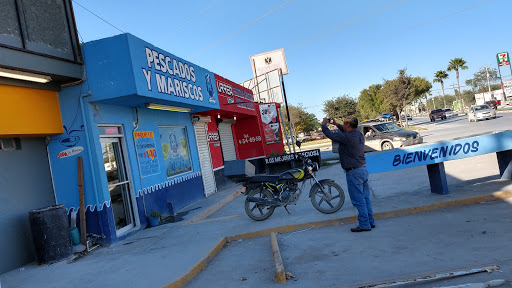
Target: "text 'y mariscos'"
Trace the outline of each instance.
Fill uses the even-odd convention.
[[[460,143],[431,149],[418,151],[401,154],[396,154],[393,159],[393,166],[398,166],[402,164],[408,165],[408,164],[442,158],[449,156],[454,156],[461,152],[465,154],[477,152],[479,147],[479,141],[474,141],[470,143],[468,142],[461,144]]]
[[[158,92],[196,100],[203,101],[202,89],[196,85],[191,84],[196,82],[195,68],[191,65],[184,63],[177,59],[172,58],[156,51],[146,47],[145,49],[148,68],[154,68],[162,73],[154,72],[157,85]],[[148,88],[151,92],[151,70],[142,69],[143,73],[147,82]],[[186,82],[191,81],[191,83]],[[170,75],[175,77],[168,76]]]

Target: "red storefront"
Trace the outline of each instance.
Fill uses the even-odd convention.
[[[216,74],[215,81],[218,94],[220,109],[207,111],[198,114],[199,118],[198,122],[202,129],[206,129],[206,136],[211,164],[216,184],[215,186],[220,186],[226,181],[223,173],[224,161],[244,159],[264,158],[273,155],[283,154],[284,150],[282,139],[279,114],[278,113],[279,103],[260,104],[254,103],[252,91]],[[204,159],[206,164],[208,166],[208,159]],[[201,141],[197,138],[199,147]]]

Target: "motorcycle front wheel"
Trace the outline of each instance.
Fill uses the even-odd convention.
[[[273,213],[275,209],[275,206],[272,206],[263,204],[259,204],[254,202],[249,202],[246,198],[245,203],[245,210],[247,215],[252,219],[256,221],[262,221],[270,217]],[[262,189],[255,189],[251,191],[247,194],[247,197],[255,197],[264,199],[269,200],[273,200],[273,194],[269,191],[264,188]]]
[[[311,201],[313,206],[319,211],[326,214],[330,214],[336,212],[343,206],[345,199],[344,191],[339,185],[334,182],[326,181],[322,183],[325,194],[322,190],[319,184],[317,183],[314,184],[311,189],[310,194]]]

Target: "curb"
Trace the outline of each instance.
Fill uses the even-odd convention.
[[[208,217],[224,206],[226,204],[231,201],[235,198],[240,195],[245,191],[245,187],[242,187],[242,188],[238,190],[231,195],[219,202],[210,207],[196,216],[183,224],[182,223],[183,226],[191,224],[197,222],[201,221]]]
[[[269,235],[273,233],[283,233],[292,232],[309,228],[316,228],[339,225],[357,222],[357,216],[346,217],[296,224],[282,226],[256,231],[225,237],[223,237],[211,251],[197,263],[186,273],[174,282],[164,287],[169,288],[175,288],[182,287],[189,283],[193,278],[199,274],[227,243],[243,239],[249,239]],[[388,212],[381,212],[373,214],[375,219],[385,219],[431,211],[451,207],[457,207],[479,203],[498,200],[512,197],[512,191],[502,191],[484,195],[460,199],[428,205],[402,209]],[[222,201],[234,196],[241,190],[239,190],[232,195]],[[277,272],[277,263],[276,270]]]
[[[286,283],[286,279],[284,266],[280,252],[279,247],[276,236],[276,233],[272,232],[271,234],[270,232],[270,241],[273,254],[274,262],[276,271],[276,275],[277,283],[281,284]]]
[[[208,255],[204,257],[197,263],[187,272],[174,282],[163,287],[168,288],[178,288],[183,287],[187,284],[196,276],[203,270],[207,267],[207,266],[220,251],[226,244],[226,239],[227,238],[223,237],[208,254]]]

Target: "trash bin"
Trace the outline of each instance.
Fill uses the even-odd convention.
[[[29,220],[38,263],[42,264],[58,260],[69,257],[72,253],[71,241],[70,237],[68,221],[66,210],[63,205],[56,205],[48,207],[29,211]]]

